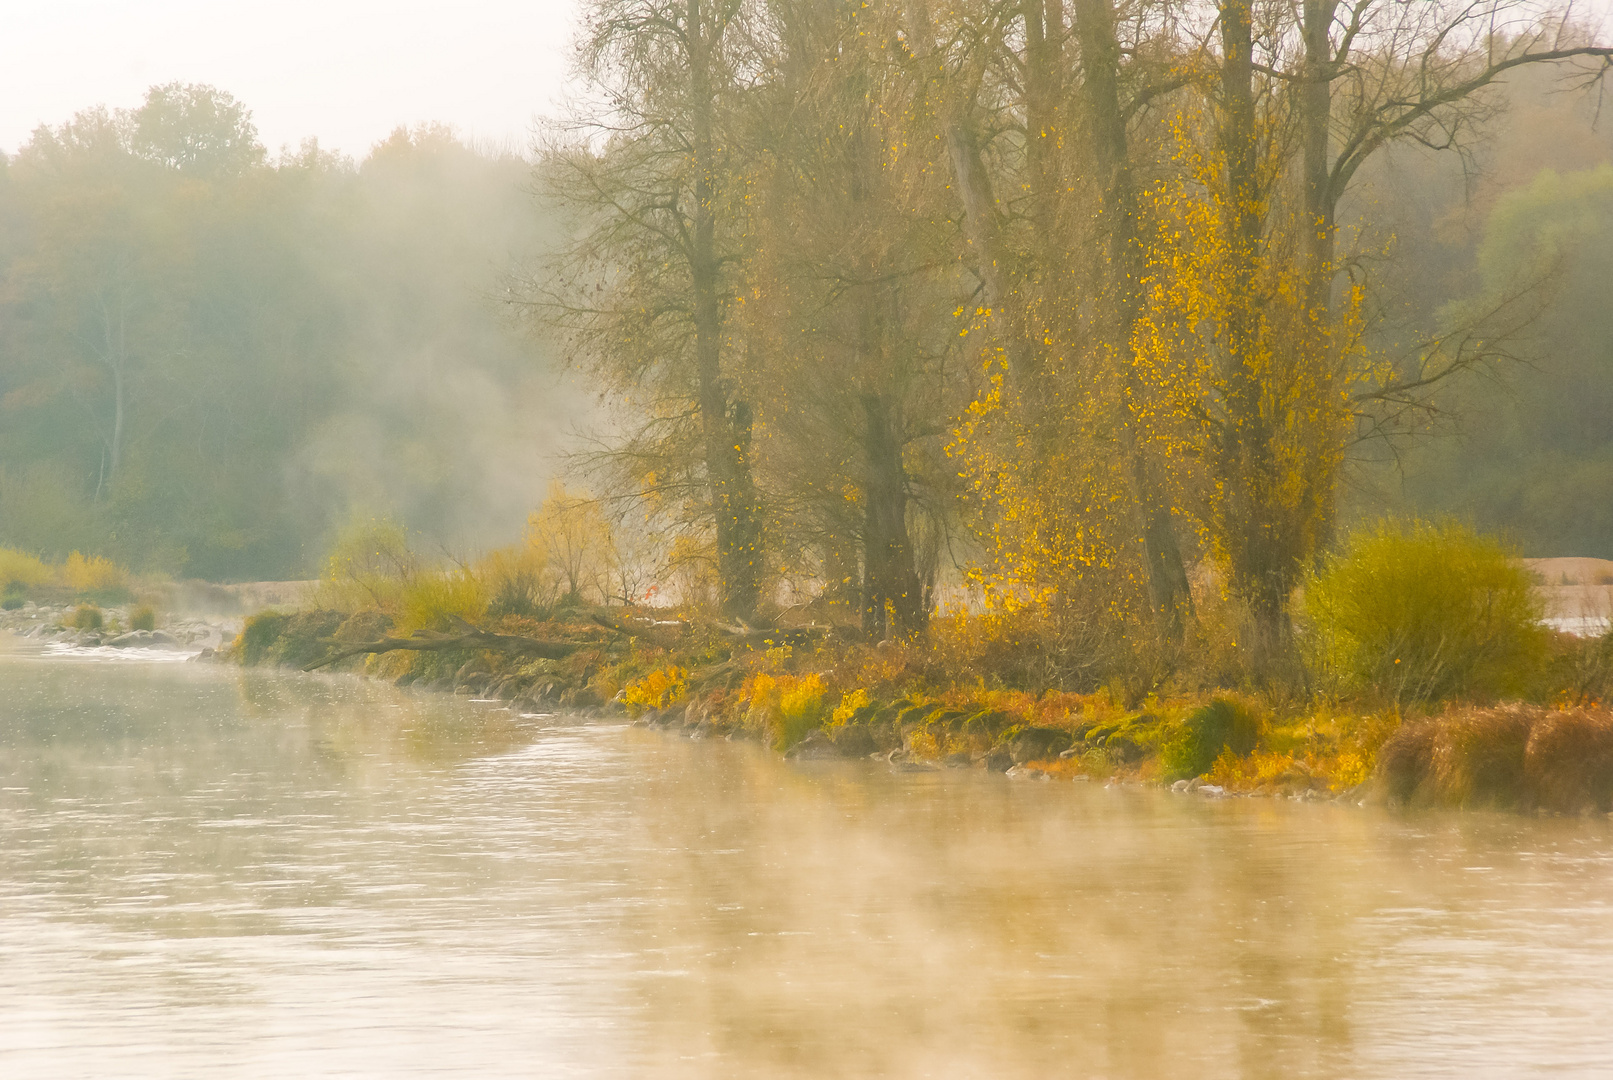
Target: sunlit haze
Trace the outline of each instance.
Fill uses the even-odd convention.
[[[55,124],[90,106],[130,107],[139,104],[148,85],[174,81],[208,83],[228,91],[251,108],[263,141],[272,151],[314,135],[324,147],[359,157],[401,123],[448,122],[467,138],[526,144],[534,116],[553,108],[568,72],[577,5],[571,0],[464,0],[451,4],[421,0],[287,0],[225,4],[209,0],[12,0],[0,27],[0,150],[11,153],[42,123]]]

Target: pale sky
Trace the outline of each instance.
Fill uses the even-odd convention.
[[[263,142],[272,152],[315,135],[323,146],[361,158],[396,126],[431,121],[450,123],[465,136],[528,144],[534,116],[554,111],[569,71],[578,0],[49,0],[0,0],[0,150],[11,153],[42,123],[58,124],[88,106],[137,106],[149,85],[172,81],[207,83],[228,91],[251,109]]]
[[[13,152],[39,123],[59,124],[90,105],[137,106],[149,85],[172,81],[208,83],[228,91],[250,108],[264,143],[273,152],[315,135],[323,146],[361,158],[396,126],[432,121],[450,123],[465,137],[528,145],[534,116],[553,112],[565,89],[579,0],[0,0],[0,151]],[[1613,0],[1575,0],[1574,9],[1604,20]]]

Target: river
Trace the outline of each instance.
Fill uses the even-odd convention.
[[[1613,1069],[1613,831],[1608,822],[1485,815],[1401,815],[1355,807],[1174,795],[1155,789],[1018,781],[970,770],[897,774],[876,763],[785,763],[746,743],[696,742],[613,723],[576,723],[349,679],[131,659],[77,660],[0,651],[0,1075],[8,1078],[428,1076],[769,1077],[1348,1077],[1606,1075]]]

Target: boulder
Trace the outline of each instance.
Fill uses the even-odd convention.
[[[998,747],[988,752],[980,758],[978,764],[989,771],[1002,773],[1008,771],[1013,765],[1011,754],[1005,747]]]
[[[841,726],[830,735],[830,739],[842,755],[849,758],[860,758],[876,752],[878,747],[872,733],[865,724],[848,723]]]
[[[822,730],[814,730],[785,753],[786,759],[799,760],[821,760],[838,759],[843,756],[840,748],[835,745]]]
[[[1022,730],[1008,747],[1013,765],[1055,758],[1072,744],[1069,732],[1057,729],[1041,727],[1031,727]]]
[[[1145,755],[1144,749],[1132,738],[1127,734],[1115,733],[1104,740],[1103,748],[1110,762],[1120,764],[1131,764],[1141,760]]]

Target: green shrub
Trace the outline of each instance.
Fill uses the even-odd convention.
[[[410,549],[406,529],[389,519],[367,519],[356,517],[337,537],[312,600],[323,609],[351,613],[369,608],[395,609],[404,586],[420,569],[420,561]]]
[[[248,666],[264,664],[300,667],[324,658],[330,650],[330,640],[344,621],[342,613],[329,611],[312,611],[294,614],[265,612],[247,619],[234,647],[242,663]]]
[[[100,629],[104,623],[103,614],[99,608],[92,605],[86,604],[78,607],[72,616],[71,624],[75,629],[85,630]]]
[[[1528,571],[1499,539],[1478,535],[1456,522],[1401,524],[1387,521],[1352,535],[1344,549],[1327,560],[1305,583],[1303,640],[1312,668],[1342,689],[1374,688],[1402,703],[1422,703],[1456,696],[1489,697],[1522,692],[1545,659],[1547,639]]]
[[[0,601],[0,610],[16,610],[24,606],[26,602],[25,598],[21,594],[15,593],[7,593]]]
[[[1230,750],[1239,756],[1246,756],[1254,751],[1259,741],[1260,721],[1254,712],[1237,701],[1225,698],[1216,698],[1184,719],[1163,743],[1160,753],[1161,764],[1169,779],[1189,778],[1206,774],[1224,750]]]
[[[142,604],[134,609],[130,614],[129,621],[130,629],[149,631],[154,630],[156,626],[156,611],[150,604]]]

